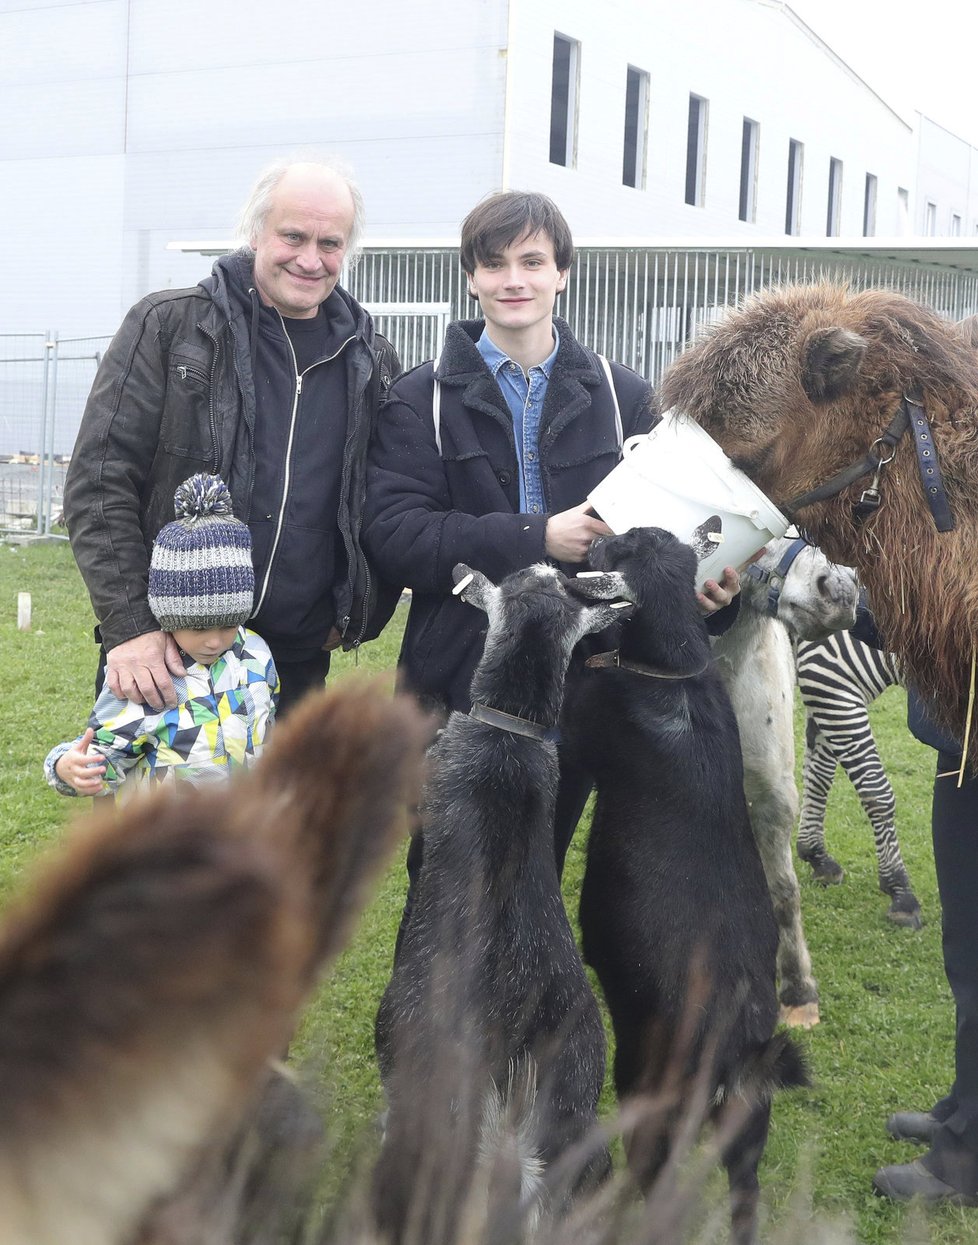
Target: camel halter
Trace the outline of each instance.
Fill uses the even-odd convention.
[[[922,485],[937,531],[951,531],[955,526],[944,486],[932,433],[921,400],[905,394],[898,410],[883,434],[874,441],[865,456],[836,474],[823,484],[790,500],[781,510],[795,522],[797,510],[816,502],[835,497],[854,482],[872,473],[872,480],[853,507],[858,521],[862,521],[877,511],[881,503],[879,486],[882,469],[893,460],[897,444],[909,427],[913,435]]]

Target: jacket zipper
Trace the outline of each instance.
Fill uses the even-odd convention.
[[[264,602],[274,565],[274,561],[284,524],[284,516],[290,488],[292,454],[299,402],[301,394],[303,373],[299,372],[294,348],[284,324],[284,320],[279,312],[280,321],[292,358],[296,382],[291,414],[286,456],[283,490],[271,551],[258,600],[251,617],[257,616]],[[353,339],[351,335],[332,355],[316,361],[307,371],[325,362],[333,361]]]
[[[209,421],[212,440],[212,461],[214,473],[218,472],[220,467],[220,460],[217,431],[217,423],[214,408],[214,395],[216,387],[218,362],[220,346],[217,334],[209,331],[203,324],[198,322],[197,326],[203,334],[209,338],[213,345],[209,392]],[[180,367],[178,371],[185,373],[188,369]]]
[[[182,380],[192,377],[204,383],[209,383],[208,402],[208,415],[212,449],[210,459],[214,470],[217,471],[216,422],[213,406],[213,395],[215,380],[216,367],[212,365],[212,371],[209,378],[207,373],[202,370],[184,365],[177,365],[176,372]]]
[[[380,366],[379,351],[376,357],[368,345],[372,365],[363,388],[355,397],[353,405],[353,425],[345,444],[340,510],[349,509],[350,474],[352,458],[351,448],[356,438],[358,423],[355,412],[362,401],[373,376],[373,369]],[[363,608],[357,635],[348,641],[346,634],[351,622],[351,615],[347,614],[340,621],[339,629],[345,649],[358,649],[366,632],[368,621],[368,607],[371,589],[371,577],[369,563],[362,555],[359,560],[364,575]],[[346,547],[351,601],[351,609],[355,604],[355,598],[359,545],[354,542],[352,532],[342,531]],[[369,436],[370,419],[358,421],[361,427],[366,427],[366,435]]]

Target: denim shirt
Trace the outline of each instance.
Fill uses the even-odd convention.
[[[552,352],[541,364],[531,367],[528,379],[520,365],[509,358],[493,343],[484,329],[476,344],[501,391],[512,413],[519,470],[520,512],[540,515],[545,510],[539,458],[539,432],[544,400],[551,372],[559,347],[559,337],[554,327],[555,344]]]

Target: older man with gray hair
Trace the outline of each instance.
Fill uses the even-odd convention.
[[[146,602],[149,557],[156,534],[172,515],[173,494],[180,482],[195,471],[219,474],[228,482],[236,514],[251,530],[256,578],[254,609],[249,625],[267,641],[278,667],[282,688],[279,712],[326,678],[331,648],[356,646],[386,621],[392,603],[376,601],[376,584],[359,545],[365,452],[375,409],[400,366],[390,344],[377,334],[366,311],[338,284],[343,262],[354,256],[364,226],[361,192],[340,164],[325,160],[277,163],[261,174],[240,216],[241,249],[217,259],[210,275],[193,288],[150,293],[131,309],[100,364],[76,441],[64,489],[65,516],[75,557],[92,599],[105,658],[104,678],[114,694],[158,708],[177,703],[172,680],[184,674],[183,660],[170,634],[161,631]]]

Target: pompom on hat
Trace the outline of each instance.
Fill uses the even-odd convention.
[[[249,528],[233,515],[230,493],[222,479],[217,475],[196,474],[180,484],[174,496],[176,519],[160,529],[151,556],[148,586],[148,603],[162,630],[223,628],[242,625],[252,614],[255,582]]]

